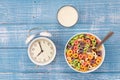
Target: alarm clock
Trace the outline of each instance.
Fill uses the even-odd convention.
[[[33,63],[39,66],[40,65],[46,65],[51,63],[54,59],[56,55],[56,47],[54,43],[50,38],[52,36],[51,33],[50,33],[47,31],[41,32],[37,34],[30,35],[30,33],[31,31],[39,29],[40,28],[34,28],[30,30],[29,30],[27,39],[26,40],[26,44],[28,44],[28,56]]]

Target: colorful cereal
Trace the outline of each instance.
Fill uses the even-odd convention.
[[[93,59],[94,55],[92,54],[88,54],[88,58],[89,60]]]
[[[96,64],[99,64],[101,62],[102,58],[101,57],[97,57],[96,62]]]
[[[79,54],[79,59],[82,60],[83,59],[83,55],[81,54]]]
[[[67,61],[69,62],[73,62],[72,61],[71,57],[67,57]]]
[[[69,57],[72,56],[73,52],[72,50],[68,50],[67,53],[68,58]]]
[[[102,57],[102,49],[103,49],[101,45],[100,48],[96,50],[92,50],[96,47],[96,45],[100,43],[99,39],[97,39],[94,35],[90,34],[79,34],[75,36],[69,41],[65,50],[66,50],[66,58],[71,67],[73,67],[75,70],[83,72],[86,72],[92,69],[93,69],[98,66],[101,62],[103,58]]]
[[[73,53],[73,57],[72,55],[73,58],[78,58],[78,53]]]

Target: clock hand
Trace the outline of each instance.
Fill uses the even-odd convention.
[[[38,53],[37,57],[43,52],[41,51],[42,52]]]
[[[38,54],[37,57],[43,52],[43,50],[41,46],[41,43],[39,41],[39,45],[41,50]]]
[[[41,46],[41,43],[39,41],[39,45],[40,47],[42,53],[43,51],[43,50]]]

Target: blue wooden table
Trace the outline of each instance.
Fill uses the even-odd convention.
[[[120,80],[120,0],[58,0],[10,0],[0,0],[0,80]],[[94,72],[85,74],[76,72],[71,69],[67,64],[64,58],[64,47],[68,39],[75,34],[79,32],[90,32],[96,35],[102,39],[104,38],[104,37],[109,31],[113,31],[115,33],[109,40],[104,43],[106,50],[106,55],[105,60],[101,67],[95,71]],[[25,43],[25,41],[27,37],[28,30],[35,27],[39,27],[42,29],[39,31],[49,30],[53,35],[53,40],[57,48],[57,54],[55,60],[50,64],[46,66],[42,66],[38,68],[37,69],[33,63],[32,63],[28,57],[27,52],[27,47],[28,47]],[[79,20],[75,26],[70,28],[66,28],[60,25],[57,21],[56,16],[58,9],[65,5],[71,5],[75,7],[78,11],[79,15]]]

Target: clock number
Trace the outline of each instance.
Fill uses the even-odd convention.
[[[53,47],[49,47],[52,49],[53,51]]]
[[[34,55],[32,52],[31,55],[32,59]]]
[[[48,43],[48,47],[50,45],[49,41]]]
[[[36,49],[32,48],[32,52],[33,51]]]
[[[46,60],[47,59],[44,59],[44,63]]]
[[[35,48],[37,45],[38,44],[34,44]]]
[[[47,57],[50,59],[50,56]]]
[[[37,57],[34,57],[34,59],[37,59]]]
[[[51,51],[50,54],[53,54]]]
[[[45,41],[42,42],[45,44]]]

